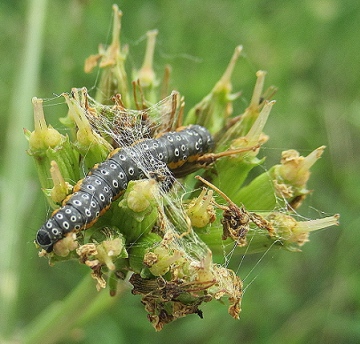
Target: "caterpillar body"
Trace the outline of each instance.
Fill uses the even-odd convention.
[[[67,233],[84,229],[91,227],[96,221],[110,206],[113,200],[119,197],[126,188],[129,181],[142,179],[157,173],[157,167],[152,171],[148,171],[148,166],[166,166],[174,176],[183,175],[198,168],[196,164],[197,158],[212,150],[215,142],[207,129],[198,125],[192,125],[175,132],[169,132],[155,139],[145,139],[129,147],[115,149],[105,161],[95,166],[86,177],[75,185],[74,192],[65,199],[61,208],[57,209],[39,230],[36,235],[36,243],[47,252],[52,252],[54,244],[63,238]]]

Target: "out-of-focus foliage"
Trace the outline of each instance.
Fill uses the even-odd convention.
[[[322,210],[328,214],[341,213],[341,226],[312,235],[311,242],[303,248],[303,253],[293,254],[283,251],[266,255],[257,266],[260,256],[248,257],[240,264],[240,259],[230,260],[230,264],[244,280],[246,290],[242,304],[243,311],[239,322],[226,317],[226,307],[210,304],[204,307],[205,320],[194,316],[178,321],[156,334],[146,320],[139,298],[126,293],[108,310],[69,335],[72,341],[79,340],[84,343],[107,342],[147,343],[173,340],[180,343],[204,342],[325,343],[356,342],[360,340],[360,294],[358,265],[360,240],[358,215],[359,201],[359,143],[360,110],[358,53],[360,49],[358,26],[360,19],[360,5],[357,0],[340,1],[330,0],[269,2],[257,0],[244,3],[237,1],[147,1],[117,3],[124,13],[122,39],[130,48],[129,60],[137,67],[141,65],[145,42],[145,32],[155,28],[159,30],[155,60],[161,66],[168,62],[172,67],[173,86],[186,96],[187,109],[211,89],[226,66],[235,46],[243,44],[246,56],[237,66],[233,78],[234,88],[246,90],[237,104],[240,114],[249,100],[257,69],[268,70],[267,82],[278,86],[277,101],[265,131],[272,137],[266,147],[265,167],[273,165],[284,148],[292,147],[305,154],[324,143],[328,147],[313,172],[309,187],[315,191],[302,207],[302,215],[309,218],[320,217]],[[17,184],[4,189],[1,207],[9,207],[7,216],[17,218],[16,227],[1,228],[2,242],[5,247],[8,233],[20,233],[16,248],[19,253],[19,265],[14,272],[19,280],[18,300],[15,310],[15,325],[19,328],[25,326],[53,301],[62,299],[77,286],[84,268],[76,264],[59,265],[50,269],[45,260],[38,259],[32,242],[36,231],[46,217],[46,199],[40,194],[34,169],[24,151],[18,148],[17,137],[26,143],[21,134],[22,125],[30,127],[31,96],[46,98],[74,87],[96,86],[96,72],[89,75],[82,72],[84,59],[96,50],[99,42],[110,42],[112,1],[69,1],[51,1],[46,6],[42,54],[39,66],[40,80],[29,98],[23,121],[14,127],[9,116],[14,115],[9,109],[23,109],[16,100],[21,98],[22,87],[19,72],[25,62],[24,50],[27,25],[26,17],[31,1],[0,2],[1,51],[0,56],[0,98],[1,116],[0,155],[8,159],[19,156],[24,163],[17,167],[23,174]],[[55,100],[46,110],[48,122],[55,124],[66,108]],[[12,141],[6,141],[7,133],[21,133]],[[6,171],[7,160],[1,164],[1,172]],[[18,201],[17,207],[11,203],[15,196]],[[1,185],[8,183],[2,174]]]

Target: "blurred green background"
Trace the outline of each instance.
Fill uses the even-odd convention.
[[[235,113],[241,113],[250,99],[256,71],[262,69],[268,72],[266,85],[277,85],[276,103],[265,130],[271,137],[263,151],[267,157],[265,168],[278,162],[282,149],[295,148],[305,155],[322,144],[328,146],[322,159],[314,166],[309,188],[314,190],[300,210],[303,217],[314,218],[341,213],[341,226],[314,233],[301,253],[270,252],[256,265],[261,256],[245,257],[238,272],[248,286],[243,300],[241,319],[235,322],[227,313],[227,306],[214,302],[203,306],[204,320],[193,315],[166,326],[162,332],[156,333],[148,322],[139,298],[126,291],[107,309],[89,320],[82,319],[75,330],[66,332],[63,343],[160,343],[360,343],[360,240],[359,231],[360,179],[359,175],[360,85],[360,4],[358,0],[252,1],[149,0],[117,2],[124,14],[122,22],[122,42],[130,45],[129,65],[139,68],[142,62],[146,30],[159,29],[154,67],[161,74],[164,63],[172,66],[172,86],[185,95],[188,109],[208,93],[223,72],[236,45],[243,44],[245,55],[238,63],[233,76],[234,90],[242,90],[242,97],[236,102]],[[49,305],[67,296],[89,272],[77,263],[67,263],[49,267],[46,260],[38,258],[32,242],[37,229],[45,219],[49,209],[40,190],[32,160],[25,152],[27,145],[21,128],[33,129],[31,97],[50,98],[73,87],[93,87],[96,83],[96,73],[85,75],[83,71],[84,58],[97,52],[98,43],[109,43],[112,20],[111,1],[72,0],[54,1],[37,0],[19,1],[0,0],[0,88],[1,220],[0,305],[3,329],[21,338],[22,331]],[[47,121],[58,126],[56,119],[67,111],[61,98],[45,104]],[[240,257],[234,257],[232,262],[235,267],[240,264]],[[66,321],[72,323],[78,320],[75,314]],[[33,10],[33,22],[28,25]]]

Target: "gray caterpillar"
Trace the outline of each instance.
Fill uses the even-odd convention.
[[[47,252],[52,252],[54,244],[60,240],[68,233],[73,231],[77,232],[92,226],[103,213],[110,207],[111,203],[125,191],[129,181],[142,179],[157,174],[156,168],[152,171],[148,171],[145,167],[146,163],[141,163],[148,161],[151,166],[162,164],[167,166],[170,171],[176,176],[185,175],[197,169],[196,163],[197,158],[213,149],[214,141],[207,129],[198,125],[192,125],[177,131],[167,133],[156,139],[145,139],[129,147],[115,149],[105,161],[94,166],[83,180],[77,183],[72,194],[63,201],[63,206],[55,211],[52,215],[38,231],[35,240],[37,244]]]

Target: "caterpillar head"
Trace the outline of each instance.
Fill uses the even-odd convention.
[[[37,244],[47,252],[52,252],[53,248],[53,245],[63,237],[63,232],[56,222],[55,220],[49,219],[38,231],[35,240]]]

